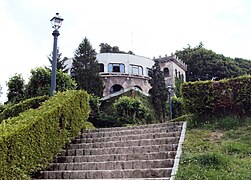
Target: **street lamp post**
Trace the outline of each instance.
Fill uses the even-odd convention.
[[[172,87],[171,86],[167,86],[168,95],[169,109],[170,120],[172,120],[172,106],[171,95]]]
[[[59,16],[59,13],[55,13],[57,14],[50,20],[52,25],[52,28],[54,28],[54,30],[52,34],[54,36],[53,51],[52,69],[51,83],[50,92],[50,96],[54,96],[53,95],[56,89],[56,72],[57,66],[56,68],[57,64],[57,39],[59,35],[60,35],[58,30],[61,26],[64,19]]]

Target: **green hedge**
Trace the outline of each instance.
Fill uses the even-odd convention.
[[[31,109],[19,114],[19,116],[13,118],[1,124],[0,125],[0,149],[1,153],[0,160],[0,177],[3,179],[29,179],[29,175],[33,172],[35,172],[47,166],[54,156],[59,153],[63,146],[73,138],[77,136],[85,124],[85,121],[88,117],[90,111],[89,102],[89,95],[83,91],[66,91],[55,95],[51,98],[43,103],[38,109]]]
[[[187,111],[201,118],[205,118],[205,120],[212,117],[222,117],[232,115],[238,116],[242,117],[251,115],[251,76],[244,76],[240,77],[218,81],[206,81],[190,82],[186,83],[182,86],[182,90],[184,101],[185,107]]]
[[[48,100],[49,97],[47,96],[38,96],[40,97],[31,98],[23,101],[19,103],[9,107],[5,108],[0,114],[0,124],[2,120],[18,116],[19,114],[20,113],[32,108],[33,109],[35,109],[39,107],[44,101]]]

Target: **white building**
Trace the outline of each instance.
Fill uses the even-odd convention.
[[[171,86],[174,87],[175,78],[179,78],[183,81],[187,80],[186,79],[185,71],[187,70],[186,64],[180,60],[174,55],[162,57],[151,59],[141,56],[129,54],[117,53],[101,53],[96,56],[99,64],[100,74],[104,82],[105,88],[104,86],[103,97],[111,94],[131,87],[135,87],[141,90],[147,94],[151,88],[151,87],[148,81],[150,78],[148,74],[154,64],[154,61],[159,61],[159,64],[164,74],[165,81],[167,86]],[[71,67],[72,63],[72,58],[68,63],[68,67]]]

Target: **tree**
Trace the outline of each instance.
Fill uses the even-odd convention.
[[[166,117],[166,102],[168,98],[167,92],[167,88],[166,87],[163,73],[160,69],[159,62],[157,61],[156,60],[152,68],[152,71],[149,72],[149,76],[152,78],[149,81],[149,82],[152,87],[151,91],[150,91],[152,103],[155,110],[155,113],[159,121],[159,122],[163,122]]]
[[[51,71],[47,68],[43,68],[39,67],[41,68],[32,69],[31,72],[31,76],[26,87],[25,94],[26,98],[28,98],[45,95],[49,95],[50,90],[51,76]],[[71,90],[76,88],[76,84],[74,80],[72,80],[70,76],[67,74],[62,72],[62,70],[58,70],[56,74],[56,81],[57,83],[56,87],[56,91],[61,91]]]
[[[88,39],[85,37],[76,50],[74,56],[71,71],[71,75],[75,80],[77,83],[77,89],[83,89],[87,91],[88,93],[93,94],[99,97],[102,97],[103,91],[103,81],[99,73],[99,66],[98,62],[96,58],[96,53],[94,49],[92,47]]]
[[[245,60],[238,58],[234,59],[227,57],[223,56],[222,54],[218,54],[212,51],[212,50],[205,49],[202,43],[199,44],[199,45],[193,48],[192,49],[190,45],[182,50],[178,51],[176,51],[176,55],[177,55],[179,59],[181,59],[188,65],[188,69],[186,74],[187,80],[188,81],[208,80],[215,79],[219,80],[221,79],[235,77],[240,75],[249,74],[251,73],[251,61]]]
[[[100,45],[100,53],[108,53],[112,52],[112,48],[109,44],[105,43],[100,43],[99,47]]]
[[[12,103],[14,104],[19,102],[23,100],[24,99],[25,89],[25,83],[23,78],[21,74],[15,74],[15,75],[11,77],[7,83],[8,90],[7,95],[7,99],[8,97],[7,103]]]
[[[131,51],[126,52],[124,51],[120,51],[118,46],[113,46],[113,47],[110,45],[106,43],[100,43],[100,53],[119,53],[126,54],[130,54],[134,55],[135,54]]]
[[[62,59],[61,60],[62,54],[63,53],[59,53],[59,49],[57,47],[57,70],[61,70],[65,73],[68,73],[68,70],[66,62],[68,59],[69,58],[65,57]],[[51,52],[48,57],[48,59],[51,65],[49,69],[51,69],[52,65],[53,53]]]

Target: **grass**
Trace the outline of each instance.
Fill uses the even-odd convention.
[[[232,117],[228,117],[210,124],[208,124],[195,128],[187,129],[186,134],[186,138],[183,147],[183,151],[176,180],[189,180],[187,179],[196,180],[244,180],[251,180],[251,118],[246,119],[243,123],[239,119]]]

